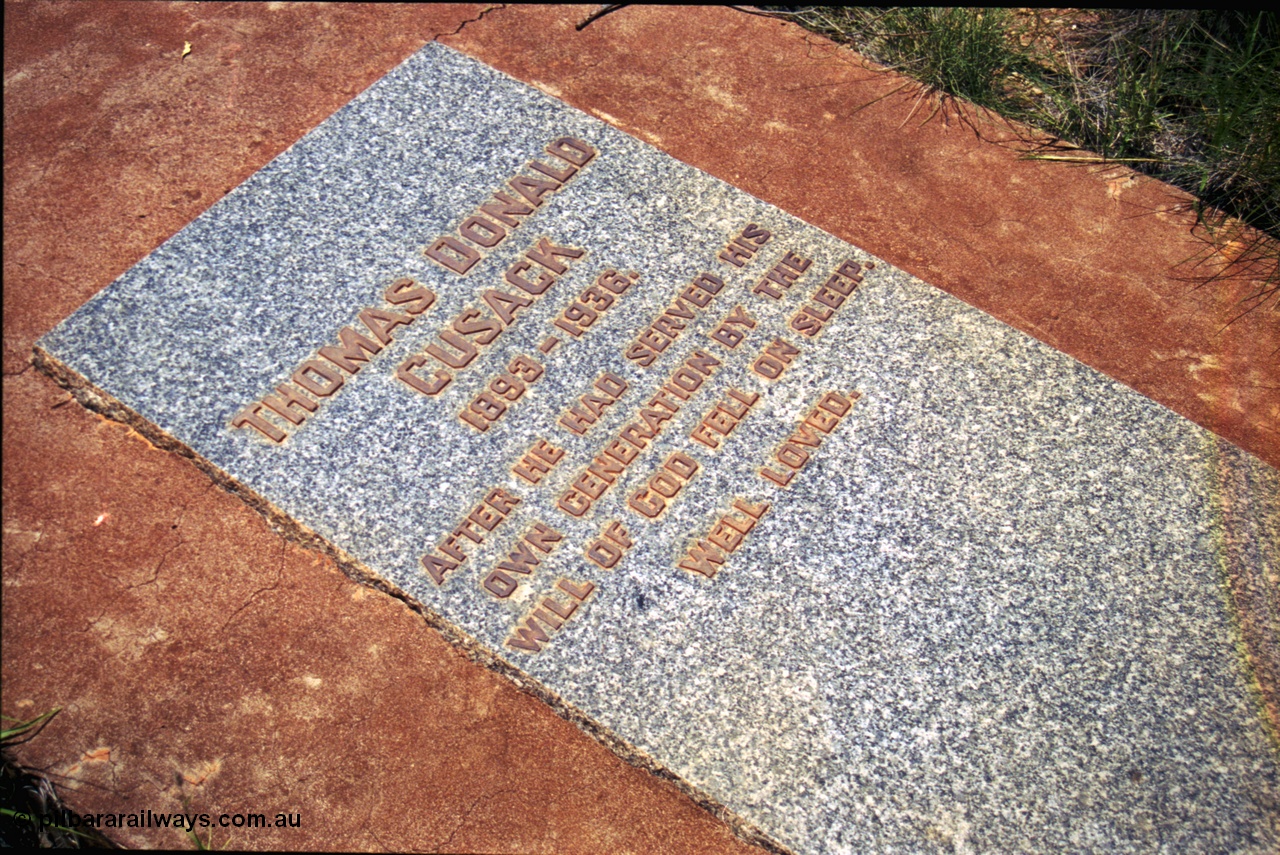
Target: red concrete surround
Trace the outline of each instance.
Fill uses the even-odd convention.
[[[632,767],[501,677],[474,665],[400,603],[348,580],[328,559],[286,542],[265,520],[180,458],[156,449],[130,429],[87,412],[28,362],[35,339],[323,119],[432,38],[445,42],[874,253],[1102,371],[1275,464],[1280,464],[1280,312],[1267,308],[1235,318],[1250,283],[1196,288],[1185,259],[1201,251],[1179,192],[1121,169],[1020,161],[1008,127],[953,104],[938,110],[895,77],[790,24],[721,7],[626,7],[576,31],[590,6],[365,5],[5,2],[4,160],[3,714],[25,718],[58,706],[64,711],[15,756],[48,773],[78,811],[301,812],[302,829],[212,833],[212,847],[466,852],[746,852],[753,849],[671,783]],[[174,830],[127,829],[110,833],[127,846],[189,847]]]

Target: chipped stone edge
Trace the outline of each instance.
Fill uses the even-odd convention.
[[[1219,553],[1218,571],[1225,612],[1229,622],[1230,640],[1237,653],[1249,696],[1273,749],[1280,755],[1280,590],[1268,578],[1269,573],[1280,573],[1280,566],[1269,566],[1267,556],[1257,552],[1265,549],[1270,534],[1273,549],[1280,555],[1280,495],[1272,512],[1263,510],[1260,520],[1253,520],[1239,508],[1235,497],[1250,493],[1244,470],[1220,465],[1223,449],[1237,449],[1228,439],[1214,435],[1214,454],[1221,478],[1235,481],[1215,494],[1212,504],[1227,544]]]
[[[273,529],[293,543],[327,556],[352,580],[402,602],[470,660],[506,678],[522,692],[543,701],[558,716],[571,723],[628,764],[671,783],[697,805],[725,824],[740,839],[776,855],[793,855],[797,853],[768,836],[760,828],[684,780],[679,775],[570,704],[545,685],[490,650],[474,638],[340,548],[302,524],[196,452],[75,371],[38,345],[33,346],[31,364],[61,387],[69,392],[82,407],[135,430],[158,448],[187,459],[219,486],[262,515]]]

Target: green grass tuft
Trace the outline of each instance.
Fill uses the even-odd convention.
[[[1091,162],[1069,152],[1084,148],[1192,193],[1199,232],[1207,241],[1202,280],[1240,277],[1260,284],[1244,301],[1248,310],[1267,304],[1280,309],[1280,26],[1275,13],[1222,10],[1029,10],[964,8],[811,7],[786,13],[807,28],[849,44],[868,57],[919,80],[928,90],[959,97],[1046,132],[1047,138],[1028,142],[1030,155],[1053,160]]]
[[[117,848],[114,843],[95,830],[69,827],[59,822],[69,814],[49,779],[41,773],[21,767],[9,755],[10,748],[35,737],[62,709],[56,708],[24,722],[8,716],[0,716],[7,723],[0,732],[0,848]]]

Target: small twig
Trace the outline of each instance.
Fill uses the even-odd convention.
[[[800,10],[790,13],[781,13],[764,11],[748,7],[730,5],[728,8],[747,14],[787,21],[791,21],[793,15],[803,14],[806,10]]]
[[[871,101],[856,108],[850,112],[850,116],[879,102],[895,94],[912,85],[919,85],[915,80],[909,80],[883,95],[876,98]]]
[[[1019,159],[1030,160],[1040,160],[1060,162],[1108,164],[1109,163],[1126,163],[1139,162],[1162,163],[1167,162],[1163,159],[1157,158],[1129,158],[1093,157],[1053,155],[1022,154]]]
[[[936,102],[933,112],[920,123],[920,128],[929,123],[940,111],[942,112],[944,129],[948,128],[949,124],[947,120],[947,115],[944,109],[944,100],[943,96],[939,96]]]
[[[581,31],[594,21],[629,4],[605,4],[595,12],[589,15],[575,26],[576,31]]]
[[[798,13],[781,13],[769,12],[742,6],[731,5],[726,8],[747,14],[785,21],[791,21],[793,15]],[[606,4],[579,23],[575,27],[576,31],[581,31],[594,21],[629,4]]]

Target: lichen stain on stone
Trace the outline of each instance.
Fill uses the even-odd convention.
[[[622,122],[615,117],[601,110],[592,108],[591,113],[606,122],[616,127],[622,127]]]
[[[1129,175],[1106,180],[1108,197],[1113,200],[1119,201],[1123,192],[1124,191],[1134,186],[1137,182],[1136,177]]]
[[[82,753],[81,757],[62,773],[71,780],[83,773],[86,765],[109,764],[111,760],[112,748],[105,746],[101,746]],[[71,788],[75,788],[74,784]]]
[[[202,786],[218,774],[222,768],[222,763],[220,759],[216,758],[210,761],[201,761],[189,769],[180,772],[182,782],[191,786]]]
[[[82,762],[92,763],[109,762],[111,758],[111,749],[104,746],[85,752],[82,758]]]
[[[117,662],[132,663],[140,659],[151,645],[166,641],[169,636],[167,631],[158,626],[143,629],[109,617],[104,616],[93,623],[91,627],[99,636],[101,645]]]
[[[1200,372],[1207,370],[1214,371],[1218,371],[1222,370],[1222,365],[1220,359],[1214,355],[1210,354],[1200,354],[1196,356],[1196,363],[1187,366],[1187,370],[1193,377],[1197,381],[1201,381]]]
[[[532,85],[540,91],[553,97],[559,98],[562,96],[562,92],[559,88],[547,83],[537,81],[533,81]]]
[[[729,93],[713,85],[708,84],[703,87],[703,92],[713,101],[736,113],[746,113],[747,109],[735,101],[731,93]]]
[[[1196,382],[1203,382],[1200,373],[1207,370],[1212,371],[1222,371],[1223,367],[1221,360],[1217,355],[1201,353],[1186,349],[1181,349],[1174,351],[1152,351],[1151,356],[1158,361],[1178,360],[1187,362],[1186,370]]]

